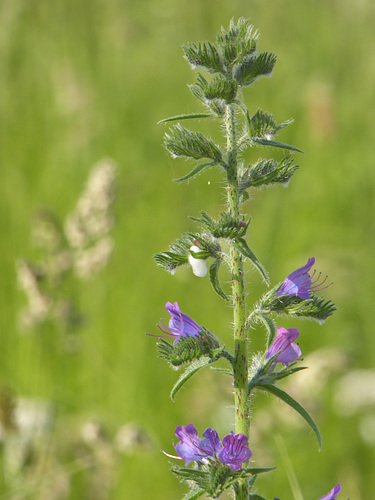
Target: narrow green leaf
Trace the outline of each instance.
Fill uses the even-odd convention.
[[[193,119],[208,118],[213,117],[215,116],[211,113],[194,113],[190,114],[183,114],[166,118],[159,121],[157,124],[160,124],[173,121],[185,120],[189,119]]]
[[[304,153],[302,150],[294,146],[283,143],[277,142],[278,141],[269,140],[262,138],[253,138],[252,141],[263,146],[286,149],[286,150],[290,150],[302,153]]]
[[[250,493],[249,498],[249,500],[268,500],[266,499],[262,496],[258,494],[254,494]]]
[[[199,489],[194,489],[194,491],[191,491],[184,496],[183,499],[184,500],[195,500],[205,494],[205,490]]]
[[[180,178],[174,180],[174,182],[183,182],[188,180],[196,176],[201,173],[205,170],[217,164],[215,163],[217,162],[207,162],[209,163],[204,163],[199,165],[186,175]]]
[[[268,472],[276,469],[277,467],[258,468],[253,468],[249,467],[251,468],[246,468],[245,471],[246,473],[250,473],[253,475],[259,475],[257,474]]]
[[[295,400],[291,396],[281,389],[271,384],[262,383],[257,385],[258,388],[274,395],[283,401],[301,415],[311,428],[315,434],[317,438],[319,445],[321,451],[322,444],[320,432],[315,422],[308,412]]]
[[[270,285],[270,281],[268,273],[262,264],[248,246],[246,240],[242,238],[237,238],[233,241],[242,254],[250,260],[254,266],[259,272],[267,285]]]
[[[180,377],[172,389],[170,396],[173,401],[175,401],[175,397],[177,393],[182,387],[197,371],[203,367],[208,365],[212,361],[210,357],[204,356],[191,363]]]
[[[214,289],[223,299],[227,301],[229,300],[227,296],[222,289],[219,282],[218,273],[220,265],[220,260],[216,259],[211,265],[209,269],[210,280],[212,285]]]

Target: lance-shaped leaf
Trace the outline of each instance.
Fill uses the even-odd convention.
[[[197,486],[195,484],[190,491],[183,497],[183,500],[195,500],[205,494],[205,490],[203,490]]]
[[[194,361],[188,366],[184,372],[180,377],[172,389],[170,396],[173,401],[175,401],[175,397],[177,393],[188,380],[198,371],[205,366],[206,366],[212,362],[211,358],[207,357],[203,357]]]
[[[256,386],[262,390],[270,393],[274,395],[283,401],[296,411],[308,424],[311,428],[315,434],[319,444],[319,448],[321,449],[321,437],[320,432],[316,424],[313,419],[310,415],[305,408],[304,408],[295,400],[287,393],[281,389],[271,384],[262,383]]]
[[[173,180],[176,182],[183,182],[191,179],[197,176],[202,173],[206,170],[216,165],[216,164],[215,160],[214,162],[210,162],[201,164],[196,167],[190,172],[184,176],[180,178]]]
[[[297,152],[304,153],[302,150],[292,145],[262,138],[255,138],[251,141],[262,146],[270,147],[275,148],[279,148],[287,150],[295,151]]]
[[[228,301],[229,300],[227,296],[221,288],[218,274],[219,274],[220,263],[221,263],[220,259],[216,259],[211,265],[209,269],[209,274],[211,283],[216,293],[221,296],[224,300]]]
[[[237,96],[238,86],[237,82],[234,80],[229,80],[222,77],[217,77],[213,79],[209,82],[202,76],[204,75],[199,74],[195,86],[190,86],[191,92],[201,100],[203,100],[203,98],[208,101],[217,100],[223,100],[228,104],[233,102]]]
[[[248,167],[241,175],[239,183],[239,189],[242,191],[251,187],[260,187],[264,185],[275,184],[277,183],[287,185],[291,178],[299,166],[294,164],[291,155],[286,155],[280,162],[273,159],[260,159],[254,164]]]
[[[254,55],[250,57],[245,58],[243,62],[237,66],[234,73],[234,77],[239,85],[246,86],[250,85],[257,79],[262,76],[266,76],[271,74],[274,66],[276,62],[276,55],[272,53],[263,52],[257,56]]]
[[[210,139],[198,132],[192,131],[184,127],[180,123],[171,128],[170,133],[165,135],[165,140],[164,145],[173,157],[184,157],[199,160],[203,158],[208,158],[213,160],[217,163],[225,166],[222,153],[219,147]]]
[[[184,56],[194,69],[197,67],[203,67],[207,70],[212,73],[218,72],[225,73],[225,69],[220,55],[215,45],[207,41],[197,43],[189,43],[182,47],[184,54]]]
[[[268,500],[266,499],[262,496],[258,494],[252,493],[250,493],[249,498],[249,500]]]
[[[193,113],[189,114],[184,114],[178,115],[171,117],[166,118],[159,121],[158,124],[165,123],[173,121],[177,121],[193,119],[210,118],[214,116],[212,113]]]
[[[248,258],[261,275],[263,279],[268,286],[270,284],[268,273],[262,264],[248,246],[246,241],[242,238],[237,238],[234,240],[234,244],[244,256]]]

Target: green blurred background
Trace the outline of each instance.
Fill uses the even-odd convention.
[[[375,205],[373,112],[375,105],[375,4],[370,0],[233,0],[226,2],[219,0],[2,0],[0,4],[0,250],[1,268],[0,333],[0,382],[3,392],[47,412],[49,422],[40,439],[32,435],[29,453],[15,458],[21,437],[18,430],[1,432],[0,499],[179,499],[185,491],[169,471],[168,459],[159,452],[161,448],[171,452],[175,426],[194,422],[200,432],[212,425],[223,435],[233,428],[231,385],[226,378],[209,371],[193,379],[173,404],[168,394],[177,376],[156,355],[155,340],[143,334],[157,332],[155,325],[163,315],[166,301],[178,301],[182,310],[230,344],[231,311],[212,290],[208,280],[195,278],[187,268],[173,277],[156,268],[151,255],[164,249],[183,232],[195,229],[189,215],[197,216],[202,208],[215,217],[223,207],[223,188],[221,172],[212,171],[183,186],[171,181],[189,171],[187,162],[171,160],[161,146],[165,126],[156,124],[162,117],[201,110],[186,86],[195,80],[179,46],[188,41],[213,40],[221,24],[227,26],[231,17],[247,16],[260,31],[259,49],[277,53],[278,60],[272,79],[261,80],[244,95],[251,112],[260,107],[282,121],[292,117],[296,120],[279,138],[303,149],[306,154],[297,158],[302,167],[288,187],[259,192],[246,206],[253,219],[250,234],[251,246],[277,282],[315,255],[318,268],[335,283],[325,294],[336,302],[339,312],[324,325],[300,322],[301,346],[311,375],[297,374],[288,389],[311,411],[323,434],[322,453],[306,425],[271,398],[256,398],[250,444],[257,467],[279,465],[277,470],[258,481],[258,492],[269,498],[300,499],[297,482],[305,500],[315,500],[341,481],[344,499],[370,500],[375,489],[375,384],[374,289],[373,264],[375,249],[374,218]],[[93,164],[105,157],[113,158],[118,167],[113,256],[105,270],[92,280],[69,285],[86,322],[76,333],[78,340],[75,351],[64,349],[59,328],[51,322],[34,332],[25,332],[17,318],[26,301],[16,282],[16,259],[38,257],[30,237],[33,213],[45,206],[63,220],[75,205]],[[258,276],[250,274],[249,301],[265,291]],[[263,332],[254,332],[253,350],[261,349]],[[219,140],[219,130],[211,133]]]

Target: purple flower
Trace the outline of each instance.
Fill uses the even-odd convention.
[[[196,429],[193,424],[189,424],[186,426],[178,426],[175,430],[175,434],[180,440],[175,447],[178,456],[174,456],[164,452],[164,454],[172,458],[181,459],[185,460],[185,465],[189,465],[193,461],[202,461],[209,457],[213,457],[221,448],[221,442],[217,433],[215,430],[210,428],[206,429],[203,435],[205,439],[200,440]]]
[[[166,334],[165,336],[159,335],[149,335],[152,336],[156,336],[162,338],[174,338],[174,344],[182,337],[187,337],[191,336],[196,337],[197,335],[202,329],[194,320],[187,315],[181,312],[177,302],[173,304],[171,302],[167,302],[166,309],[171,316],[168,327],[164,324],[163,320],[157,325],[162,332]]]
[[[327,495],[318,499],[319,500],[336,500],[336,496],[341,492],[341,485],[339,484],[337,484]]]
[[[316,271],[310,276],[309,272],[315,262],[315,257],[309,258],[307,264],[291,273],[284,281],[282,285],[276,294],[276,296],[287,295],[293,295],[298,296],[303,299],[308,299],[312,296],[310,294],[324,289],[331,285],[332,283],[328,285],[322,286],[327,280],[327,275],[323,280],[319,282],[321,276],[321,272],[314,281],[312,281],[315,275]]]
[[[277,327],[277,334],[275,339],[268,351],[267,350],[266,359],[270,358],[278,353],[280,354],[275,358],[275,363],[280,362],[285,366],[297,360],[301,356],[302,352],[298,345],[294,341],[298,338],[299,334],[299,330],[295,328],[287,329],[281,327]]]
[[[200,440],[196,429],[193,424],[189,424],[186,426],[178,426],[175,431],[175,434],[180,440],[175,447],[177,453],[181,459],[185,460],[185,465],[189,465],[190,461],[201,461],[205,457],[204,453],[199,446]]]
[[[203,434],[206,439],[201,440],[199,444],[200,449],[208,456],[213,456],[221,449],[222,445],[219,437],[217,432],[211,428],[207,428]]]
[[[248,461],[252,454],[249,448],[247,447],[248,439],[244,434],[239,434],[235,435],[232,431],[230,434],[224,437],[222,442],[223,446],[217,453],[217,457],[220,462],[225,464],[232,468],[233,470],[237,471],[241,469],[243,463]]]

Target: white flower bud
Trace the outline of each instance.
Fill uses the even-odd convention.
[[[189,255],[188,260],[190,265],[191,265],[194,275],[198,277],[204,277],[206,276],[208,271],[206,259],[197,259],[195,258],[191,255]],[[200,248],[194,245],[190,247],[190,250],[196,253],[200,252],[201,250]]]

